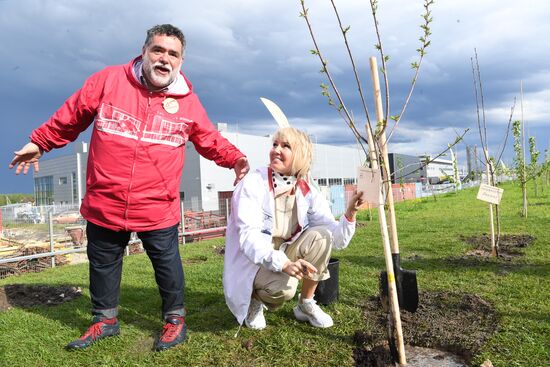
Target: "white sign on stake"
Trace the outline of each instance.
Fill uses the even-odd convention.
[[[504,189],[485,184],[481,184],[477,195],[477,199],[497,205],[500,203]]]
[[[381,177],[379,169],[374,170],[370,168],[366,167],[358,167],[357,184],[357,191],[363,191],[362,199],[372,205],[376,206],[380,204],[381,182]]]

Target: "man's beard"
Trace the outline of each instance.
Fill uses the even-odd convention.
[[[177,75],[177,71],[173,70],[170,64],[164,64],[158,61],[152,64],[149,58],[145,55],[143,58],[143,72],[146,79],[149,84],[156,88],[162,88],[166,87],[172,83],[175,79]],[[170,72],[166,76],[162,76],[155,73],[155,68],[162,68]]]

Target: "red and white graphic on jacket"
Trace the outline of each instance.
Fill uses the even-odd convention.
[[[184,122],[174,121],[168,120],[165,116],[158,114],[152,116],[152,120],[149,125],[132,116],[127,112],[119,108],[103,103],[100,107],[99,112],[96,118],[96,129],[103,132],[137,140],[141,137],[141,140],[155,144],[162,144],[176,147],[185,143],[188,139],[186,131],[189,126]],[[188,123],[192,121],[186,120]]]

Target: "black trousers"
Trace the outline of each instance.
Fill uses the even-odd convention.
[[[118,309],[124,250],[129,241],[131,232],[117,232],[88,222],[86,231],[88,240],[87,251],[89,262],[89,271],[90,289],[93,315],[109,318],[116,317],[118,313]],[[178,224],[168,228],[137,233],[150,260],[154,269],[155,278],[162,301],[162,314],[164,319],[169,315],[184,316],[184,274],[178,246]]]

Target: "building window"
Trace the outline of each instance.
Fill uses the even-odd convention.
[[[40,206],[41,205],[51,205],[53,202],[53,176],[45,176],[41,177],[35,178],[35,197],[36,205]]]
[[[66,185],[68,181],[67,182],[67,177],[59,177],[59,185]]]
[[[77,185],[78,185],[77,179],[76,172],[72,172],[71,176],[72,184],[72,198],[73,204],[79,204],[78,201],[78,189]]]
[[[329,178],[328,182],[328,186],[331,186],[342,185],[343,183],[341,178]]]

